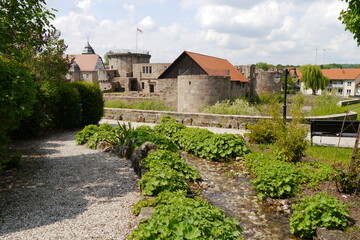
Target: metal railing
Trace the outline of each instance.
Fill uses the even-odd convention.
[[[127,49],[113,49],[115,50],[110,50],[109,54],[131,54],[129,53],[134,54],[144,54],[148,55],[149,53],[149,51],[143,50]]]

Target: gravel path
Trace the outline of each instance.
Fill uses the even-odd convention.
[[[47,138],[24,143],[19,146],[25,151],[22,160],[24,168],[15,177],[11,186],[6,189],[0,189],[0,239],[125,239],[127,234],[138,224],[138,220],[131,212],[132,206],[141,198],[136,186],[138,179],[131,168],[129,162],[112,155],[89,149],[84,146],[76,146],[74,142],[76,131],[55,134]]]

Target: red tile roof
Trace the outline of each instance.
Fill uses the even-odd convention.
[[[358,68],[356,69],[321,69],[323,75],[329,78],[329,80],[355,80],[360,74],[360,69]],[[301,80],[302,74],[299,68],[297,68],[296,71]],[[290,77],[293,73],[293,70],[290,70]]]
[[[356,69],[322,69],[322,73],[331,80],[344,80],[346,79],[351,80],[355,80],[360,74],[360,69],[358,68]]]
[[[70,60],[73,56],[75,58],[74,60],[78,65],[79,66],[81,71],[95,71],[95,69],[97,62],[100,57],[98,54],[76,54],[72,55],[69,55]],[[66,58],[66,54],[64,57]]]
[[[230,74],[230,80],[233,81],[249,82],[249,80],[231,64],[228,60],[209,56],[185,51],[185,53],[189,55],[208,75],[223,76],[229,76]]]

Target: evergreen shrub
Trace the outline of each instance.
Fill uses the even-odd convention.
[[[82,118],[81,123],[82,125],[97,124],[100,119],[102,118],[104,110],[103,111],[104,105],[103,95],[98,85],[90,83],[84,82],[72,82],[72,86],[73,86],[79,91],[80,95],[80,102],[78,102],[82,104]]]

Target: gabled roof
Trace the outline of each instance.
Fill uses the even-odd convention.
[[[321,69],[322,74],[331,80],[355,80],[360,74],[360,69],[358,68],[356,69]],[[300,79],[302,78],[302,74],[299,68],[297,69],[296,70],[298,75]],[[290,77],[293,73],[293,70],[290,70]]]
[[[74,61],[79,67],[81,72],[82,71],[94,71],[96,70],[96,66],[99,58],[102,58],[97,54],[76,54],[74,55],[70,55],[70,57],[74,57],[75,58]],[[66,55],[65,56],[66,58]]]
[[[210,56],[200,54],[186,51],[184,51],[165,71],[159,78],[166,74],[166,71],[170,70],[172,65],[176,64],[177,62],[181,60],[184,54],[188,55],[191,59],[195,61],[201,69],[205,71],[208,75],[217,76],[230,76],[230,80],[232,81],[249,82],[249,80],[231,64],[228,60]]]
[[[322,73],[331,80],[355,80],[360,74],[360,69],[358,68],[356,69],[322,69]]]

